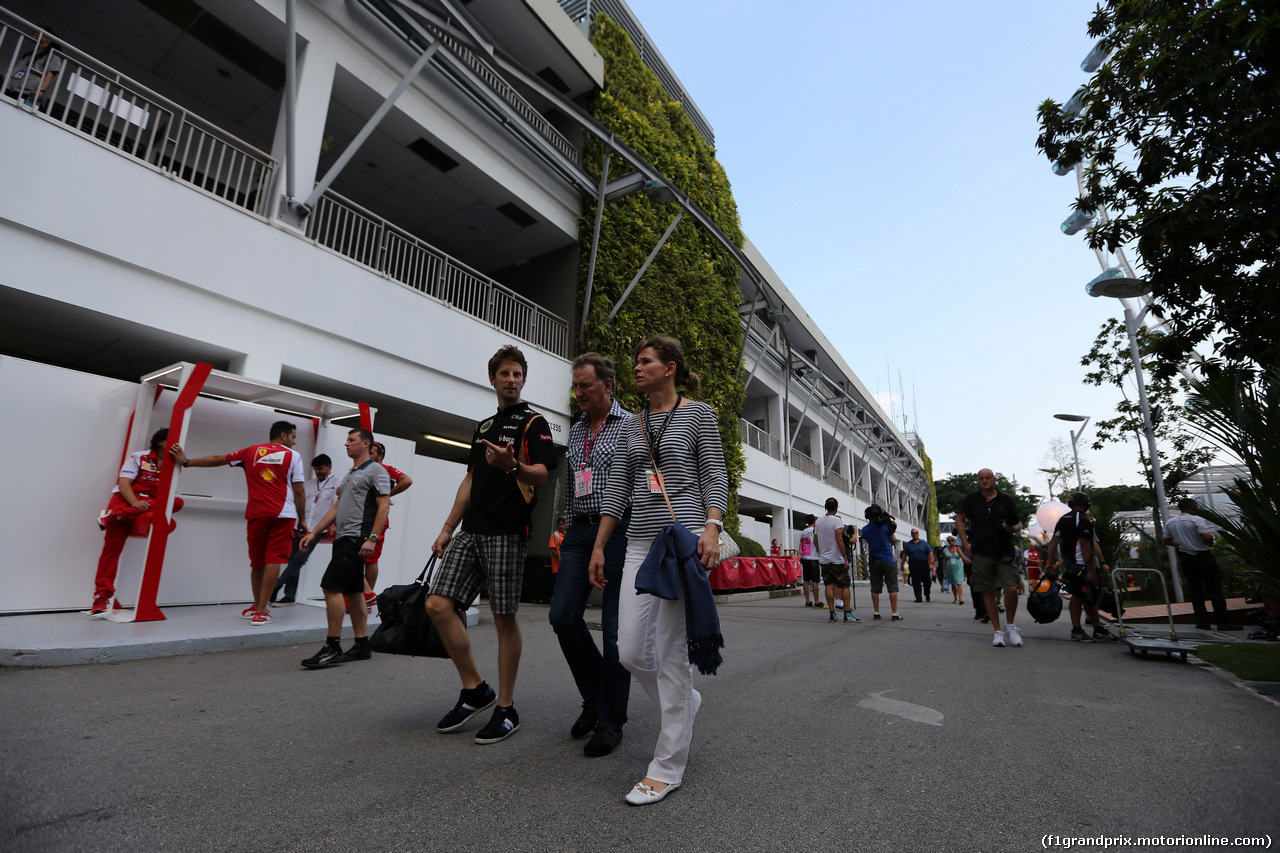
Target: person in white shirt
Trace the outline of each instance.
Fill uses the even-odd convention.
[[[332,460],[327,454],[318,454],[311,463],[315,479],[305,482],[306,498],[306,518],[309,530],[336,504],[339,478],[332,473]],[[294,605],[301,569],[315,549],[301,550],[299,544],[302,534],[297,532],[294,540],[292,554],[271,595],[271,603],[281,606]]]
[[[814,527],[816,518],[812,515],[808,515],[806,522],[806,526],[799,536],[799,554],[802,570],[801,578],[806,607],[825,607],[819,597],[819,585],[821,578],[818,556],[814,542]]]
[[[838,502],[834,497],[827,499],[824,505],[827,513],[815,523],[814,530],[818,557],[825,587],[825,598],[830,609],[829,622],[840,622],[835,611],[838,598],[841,603],[844,613],[843,622],[856,623],[861,621],[852,615],[850,605],[852,598],[848,555],[844,538],[844,523],[837,514]]]
[[[1210,599],[1213,605],[1214,615],[1219,631],[1242,630],[1239,626],[1231,625],[1222,587],[1219,567],[1211,549],[1216,536],[1215,528],[1206,520],[1198,516],[1199,506],[1193,499],[1182,499],[1179,504],[1182,515],[1172,517],[1164,526],[1163,544],[1176,546],[1180,565],[1188,581],[1188,596],[1193,606],[1198,630],[1207,630],[1211,628],[1205,600]]]

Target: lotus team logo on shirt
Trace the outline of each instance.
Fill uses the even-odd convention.
[[[480,428],[480,432],[487,432],[491,427],[495,419],[491,418],[481,424]]]

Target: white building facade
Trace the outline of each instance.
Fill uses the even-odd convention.
[[[514,342],[530,361],[525,398],[547,415],[559,444],[568,436],[570,369],[579,322],[579,218],[596,185],[581,169],[581,149],[588,134],[579,105],[603,84],[603,61],[584,35],[585,4],[550,0],[395,2],[388,0],[39,0],[0,0],[0,64],[7,80],[0,98],[0,318],[0,400],[48,453],[17,454],[11,479],[28,485],[4,498],[4,612],[79,608],[87,605],[101,537],[92,523],[115,479],[140,378],[172,364],[199,361],[255,381],[372,406],[391,461],[416,479],[392,512],[394,552],[386,584],[417,575],[462,474],[466,450],[435,439],[468,443],[473,425],[495,408],[485,362],[499,347]],[[921,524],[928,491],[913,437],[900,434],[766,262],[749,244],[741,253],[747,401],[740,421],[749,465],[739,495],[746,534],[789,541],[797,521],[833,494],[857,518],[873,498],[909,524]],[[171,540],[161,604],[237,601],[243,597],[242,486],[224,471],[220,478],[183,477],[178,492],[191,499]],[[208,400],[193,418],[188,451],[204,455],[263,440],[276,411]],[[554,484],[543,489],[532,548],[544,541],[562,496]],[[300,451],[328,451],[341,468],[341,439],[301,428]],[[17,70],[51,81],[41,95],[14,84]],[[33,33],[52,30],[54,61],[36,54]],[[654,49],[645,57],[670,89],[679,85]],[[605,11],[638,25],[620,2]],[[226,576],[236,582],[198,583],[191,579]]]

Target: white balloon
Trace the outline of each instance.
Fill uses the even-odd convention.
[[[1033,521],[1026,529],[1026,535],[1036,544],[1042,545],[1047,542],[1049,537],[1047,533],[1041,526],[1038,521]]]
[[[1036,519],[1043,531],[1052,531],[1055,527],[1058,520],[1071,509],[1059,501],[1050,501],[1040,506],[1036,511]]]

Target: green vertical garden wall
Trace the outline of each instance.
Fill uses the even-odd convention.
[[[669,333],[681,340],[690,369],[699,374],[703,387],[698,397],[719,413],[720,431],[730,478],[729,528],[737,531],[737,490],[745,466],[738,425],[745,390],[736,376],[741,344],[739,269],[732,257],[689,216],[684,217],[613,320],[607,320],[610,311],[680,209],[678,204],[652,201],[640,192],[607,204],[602,217],[591,304],[582,306],[587,315],[583,351],[595,350],[613,357],[619,368],[617,399],[633,412],[643,405],[631,372],[634,344],[646,336]],[[605,59],[605,85],[590,107],[594,117],[656,168],[708,214],[736,245],[742,246],[742,234],[728,179],[709,145],[639,57],[626,33],[604,14],[593,21],[591,41]],[[596,206],[593,199],[586,204],[581,222],[581,302],[584,298]],[[604,146],[593,139],[585,148],[586,169],[598,180],[603,166]],[[611,182],[632,170],[624,161],[614,156],[608,169]]]

